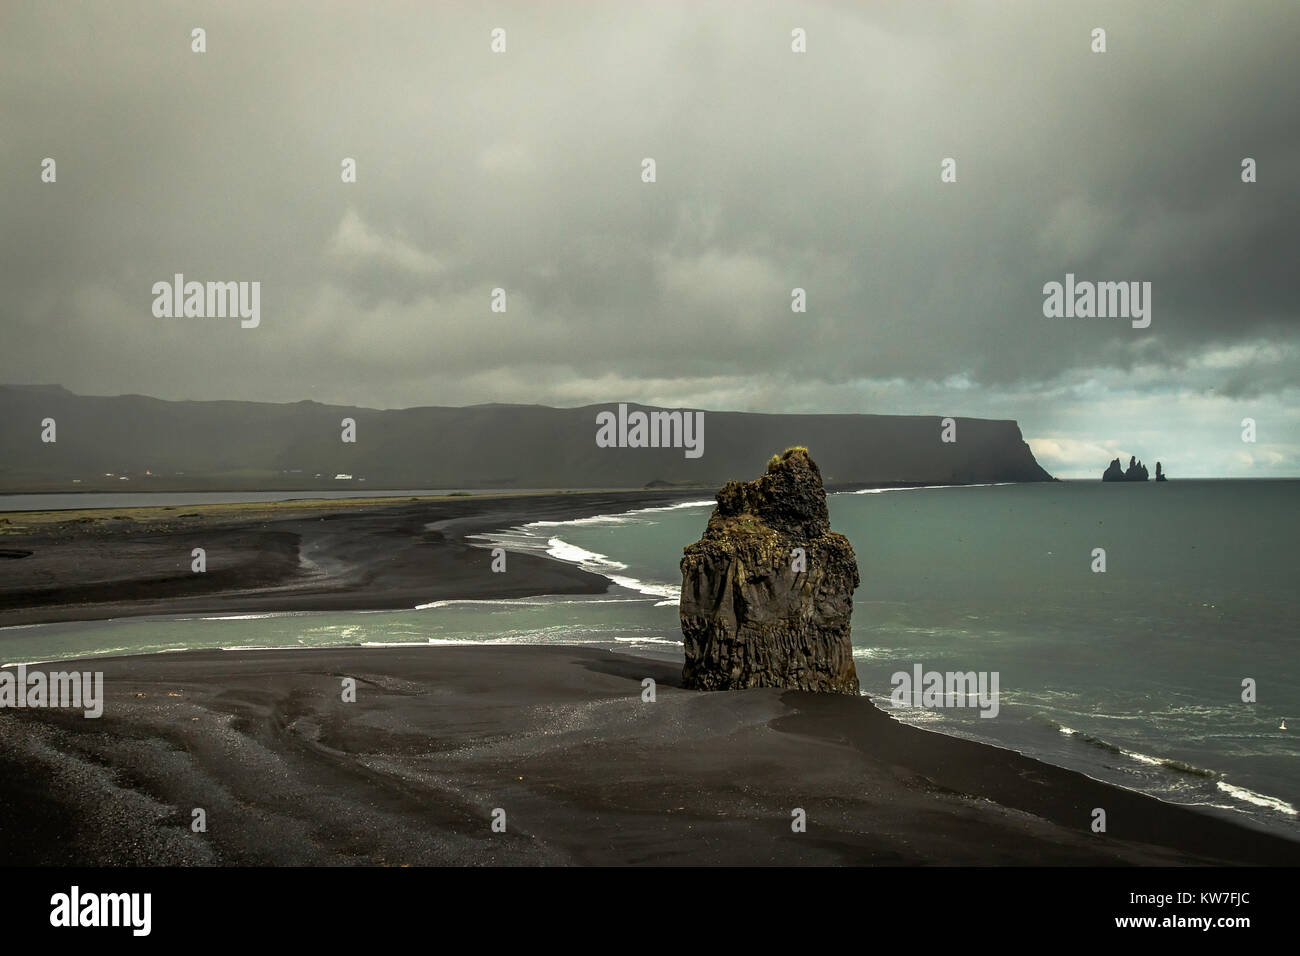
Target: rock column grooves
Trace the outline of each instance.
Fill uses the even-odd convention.
[[[821,472],[805,448],[792,448],[771,460],[766,474],[751,482],[730,481],[722,488],[702,539],[686,548],[681,564],[683,582],[680,612],[686,655],[683,677],[686,687],[708,690],[775,687],[857,694],[859,686],[853,661],[850,628],[852,594],[861,581],[852,546],[844,536],[831,530]]]

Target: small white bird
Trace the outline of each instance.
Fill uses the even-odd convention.
[[[1286,723],[1285,718],[1283,718],[1280,725],[1279,729],[1284,731],[1288,729]]]

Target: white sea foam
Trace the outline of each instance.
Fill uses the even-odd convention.
[[[602,604],[641,603],[638,599],[602,596],[594,596],[586,599],[569,599],[556,597],[552,599],[505,598],[499,599],[445,599],[417,605],[412,610],[426,610],[457,606],[493,606],[505,608],[514,608],[524,606],[548,607],[557,605],[572,604],[577,605]]]
[[[279,617],[283,617],[298,616],[306,612],[269,612],[252,614],[205,616],[197,618],[198,620],[209,621],[225,621],[256,620],[271,619]]]
[[[996,487],[1017,484],[1014,482],[950,485],[938,485],[912,486],[885,488],[871,488],[848,492],[836,492],[832,494],[849,494],[853,495],[876,494],[888,492],[952,488]]]
[[[576,546],[558,537],[552,537],[547,540],[547,554],[552,557],[578,566],[585,570],[603,575],[620,586],[647,596],[663,599],[663,603],[670,601],[675,602],[680,599],[680,586],[650,582],[616,573],[627,569],[627,565],[606,555]]]
[[[648,597],[655,597],[663,599],[657,602],[655,606],[667,606],[680,603],[680,585],[662,584],[643,581],[639,579],[620,575],[606,575],[617,584],[622,587],[636,591]]]
[[[612,570],[625,570],[627,565],[600,553],[591,551],[569,543],[558,537],[552,537],[547,540],[547,554],[559,560],[579,565],[590,570],[605,568]]]
[[[607,578],[620,587],[657,599],[656,607],[672,606],[680,602],[680,585],[664,582],[654,582],[618,573],[627,570],[628,566],[615,558],[577,546],[550,532],[553,528],[648,523],[647,515],[694,508],[711,507],[716,503],[712,500],[697,500],[637,509],[631,511],[564,520],[540,520],[500,531],[466,536],[466,540],[473,540],[478,547],[502,547],[519,552],[540,553]],[[440,605],[436,602],[430,605],[420,605],[419,609]]]
[[[523,528],[544,528],[567,526],[583,526],[607,524],[621,524],[635,521],[639,516],[707,506],[712,508],[717,503],[712,499],[684,502],[666,506],[660,506],[635,509],[631,511],[564,520],[541,520],[525,524]]]
[[[1269,796],[1219,780],[1216,784],[1219,790],[1238,800],[1279,812],[1289,816],[1297,816],[1299,812],[1295,806],[1283,800]]]
[[[373,648],[420,647],[441,646],[513,646],[536,645],[554,645],[556,641],[546,639],[541,632],[524,632],[509,635],[484,639],[442,638],[431,638],[415,641],[374,641],[362,642],[357,646]],[[607,639],[579,638],[568,637],[563,641],[564,645],[605,645],[612,643]]]
[[[540,520],[527,523],[521,527],[528,528],[548,528],[566,526],[616,525],[627,523],[631,520],[630,515],[618,514],[610,514],[563,520]]]
[[[477,641],[462,639],[447,639],[429,638],[421,641],[374,641],[362,642],[359,646],[371,648],[425,647],[432,646],[460,646],[489,643],[485,641]]]
[[[1120,748],[1120,752],[1124,755],[1141,763],[1154,766],[1160,766],[1164,765],[1164,761],[1154,757]]]

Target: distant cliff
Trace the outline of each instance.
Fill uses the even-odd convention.
[[[798,444],[816,446],[825,481],[832,485],[888,483],[947,484],[1052,480],[1035,460],[1015,421],[956,418],[951,442],[941,441],[941,419],[933,416],[798,415],[704,412],[698,458],[680,447],[638,447],[637,414],[655,411],[647,406],[612,404],[562,409],[533,405],[488,405],[380,410],[305,402],[278,404],[233,401],[173,402],[139,396],[81,397],[56,386],[0,386],[0,490],[180,490],[416,488],[551,488],[642,487],[650,483],[721,486],[727,480],[761,471],[771,450]],[[344,418],[355,421],[355,442],[343,442]],[[42,441],[45,419],[54,419],[54,442]],[[701,413],[678,415],[678,421],[697,422]]]

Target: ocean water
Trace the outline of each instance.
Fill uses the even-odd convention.
[[[1189,804],[1300,839],[1300,639],[1295,598],[1300,530],[1300,481],[1182,481],[1128,486],[1088,482],[908,489],[831,495],[831,522],[855,547],[863,583],[855,595],[853,633],[856,665],[863,690],[901,721],[1002,746],[1173,802]],[[437,601],[410,611],[253,615],[219,618],[159,618],[0,629],[0,658],[11,663],[191,648],[302,647],[339,644],[544,643],[588,644],[681,659],[678,611],[681,549],[699,537],[714,503],[707,501],[564,522],[540,522],[482,537],[478,543],[545,553],[607,575],[616,582],[605,595],[494,601]],[[922,669],[998,674],[998,716],[981,719],[978,707],[891,706],[892,674]],[[1254,704],[1241,700],[1246,679],[1257,686]],[[1092,571],[1097,548],[1105,549],[1106,572]]]
[[[853,542],[862,577],[853,615],[855,661],[863,691],[906,722],[1003,746],[1171,801],[1196,805],[1300,837],[1300,638],[1296,596],[1300,531],[1300,481],[1186,481],[1121,485],[1086,482],[873,491],[829,496],[832,525]],[[611,576],[661,607],[666,635],[676,631],[682,545],[698,538],[713,506],[711,502],[559,524],[539,522],[498,538],[515,546],[530,546]],[[998,716],[979,717],[979,707],[892,707],[893,675],[919,665],[925,670],[998,673]],[[1242,702],[1244,680],[1254,681],[1256,702]],[[1093,571],[1097,548],[1105,550],[1105,572]]]

